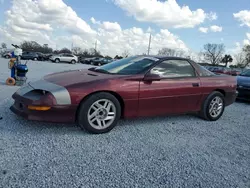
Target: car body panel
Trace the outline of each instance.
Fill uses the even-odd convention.
[[[116,75],[97,72],[85,69],[60,72],[48,75],[39,81],[28,84],[29,90],[31,90],[28,96],[24,86],[12,96],[17,104],[21,103],[25,106],[30,105],[38,105],[45,104],[51,106],[55,113],[59,113],[58,116],[54,114],[55,118],[53,122],[60,122],[59,114],[65,114],[63,111],[65,110],[71,114],[66,115],[62,122],[74,122],[77,114],[77,109],[83,100],[88,96],[97,92],[108,92],[115,95],[121,103],[122,109],[122,116],[125,118],[144,116],[151,116],[169,114],[176,114],[190,112],[196,112],[200,110],[203,102],[210,93],[217,90],[225,93],[226,106],[232,104],[236,97],[236,77],[226,75],[222,76],[215,75],[211,76],[202,76],[196,64],[190,62],[196,71],[196,77],[190,78],[164,79],[159,81],[145,82],[145,73],[134,75]],[[39,120],[38,116],[39,112],[35,112],[26,109],[23,111],[18,110],[18,105],[14,104],[11,109],[14,113],[21,114],[29,119],[34,119]],[[40,91],[34,93],[31,88]],[[48,120],[53,117],[48,114]],[[40,112],[45,116],[46,112]],[[43,89],[45,94],[40,93]],[[33,113],[37,115],[28,115]]]
[[[191,78],[185,79],[165,79],[157,81],[150,83],[144,82],[142,81],[140,85],[139,108],[139,116],[145,116],[166,114],[173,113],[173,114],[182,113],[188,111],[190,112],[199,110],[199,102],[201,98],[201,93],[199,87],[195,87],[191,84],[196,83],[200,86],[200,82],[199,78]]]
[[[240,99],[248,101],[250,101],[250,77],[246,76],[237,76],[237,88],[238,94],[237,98]]]

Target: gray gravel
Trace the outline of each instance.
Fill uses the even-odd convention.
[[[148,118],[120,121],[119,125],[108,134],[92,135],[82,131],[76,125],[51,124],[27,121],[12,114],[8,109],[12,102],[10,96],[19,87],[9,87],[0,82],[0,117],[4,117],[0,122],[0,187],[6,188],[11,187],[33,188],[44,187],[82,187],[86,188],[91,187],[196,187],[242,187],[250,187],[250,104],[236,103],[227,108],[222,118],[216,122],[207,122],[192,116],[181,116]],[[31,70],[28,75],[30,79],[38,78],[45,74],[56,71],[84,67],[84,65],[53,64],[44,62],[30,62],[28,66]],[[9,74],[7,67],[7,60],[0,60],[0,64],[6,63],[6,70],[0,70],[0,79],[3,83]]]

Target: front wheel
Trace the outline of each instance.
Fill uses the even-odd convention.
[[[39,59],[35,58],[34,57],[34,61],[37,61]]]
[[[119,102],[116,97],[111,94],[103,92],[95,94],[94,94],[87,98],[80,106],[77,120],[80,127],[86,130],[91,133],[99,134],[102,133],[106,133],[112,130],[116,125],[121,115],[121,107]]]
[[[59,59],[55,59],[55,63],[59,63],[61,61]]]
[[[219,119],[223,114],[225,107],[225,103],[224,96],[221,92],[215,91],[211,93],[204,102],[202,108],[200,112],[200,116],[204,119],[210,121],[215,121]]]
[[[73,60],[72,59],[71,64],[75,64],[76,62],[77,61]]]

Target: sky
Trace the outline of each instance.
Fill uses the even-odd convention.
[[[55,49],[59,49],[63,47],[71,48],[73,46],[85,49],[93,48],[97,40],[97,49],[104,55],[121,55],[125,51],[129,52],[131,55],[147,53],[150,32],[152,36],[150,54],[157,54],[158,50],[165,47],[183,50],[190,53],[197,53],[203,49],[203,45],[207,43],[224,43],[228,53],[237,53],[242,46],[250,43],[250,0],[141,0],[0,0],[0,42],[20,44],[24,40],[34,40],[41,44],[48,44]]]

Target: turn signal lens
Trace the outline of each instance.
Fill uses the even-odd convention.
[[[50,109],[51,109],[51,107],[43,106],[28,106],[28,109],[33,110],[42,111],[46,111]]]

